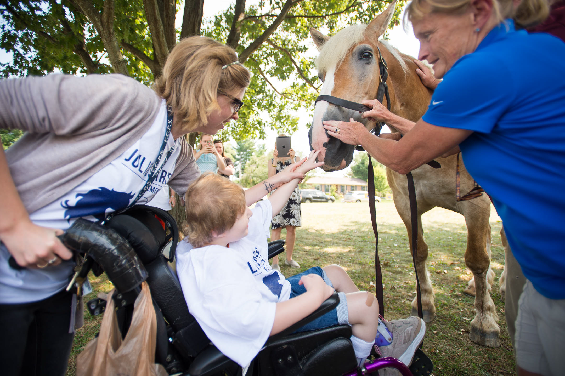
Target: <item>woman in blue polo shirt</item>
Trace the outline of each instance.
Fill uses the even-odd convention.
[[[405,11],[420,42],[419,58],[433,64],[435,78],[444,78],[434,93],[427,112],[400,141],[384,139],[369,134],[361,123],[329,121],[323,123],[329,134],[348,144],[361,145],[380,162],[400,173],[406,173],[428,161],[460,149],[467,169],[473,177],[489,194],[503,222],[509,244],[528,281],[522,295],[516,326],[516,354],[520,375],[561,375],[565,374],[565,304],[565,116],[565,44],[557,38],[543,33],[532,34],[515,30],[513,18],[523,25],[542,21],[549,14],[546,0],[523,0],[517,13],[515,7],[521,1],[511,0],[413,0]],[[362,116],[372,117],[376,111],[368,111]],[[375,101],[365,101],[365,105],[373,106]]]

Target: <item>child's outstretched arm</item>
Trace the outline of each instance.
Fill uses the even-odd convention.
[[[311,159],[314,161],[319,152],[312,152],[308,161],[305,158],[288,166],[284,170],[277,174],[270,176],[262,182],[252,187],[245,191],[246,203],[249,206],[255,203],[267,194],[272,192],[284,184],[295,180],[297,185],[299,180],[303,178],[305,173],[316,167],[323,165],[323,163],[312,162],[316,165],[305,168],[302,166]],[[294,188],[289,191],[286,201]],[[277,213],[282,209],[282,205],[276,212]]]
[[[282,209],[288,200],[301,179],[307,172],[323,165],[323,162],[316,162],[316,158],[320,151],[312,151],[307,159],[305,159],[297,163],[302,163],[296,167],[295,173],[300,173],[302,177],[289,180],[284,181],[284,184],[277,188],[277,190],[269,197],[272,207],[273,216],[277,215]],[[282,172],[272,177],[275,177],[284,174],[288,168],[293,167],[290,166]]]
[[[284,330],[315,311],[323,302],[333,294],[334,289],[325,283],[323,279],[319,276],[314,274],[310,274],[302,277],[299,283],[304,285],[307,291],[296,297],[276,304],[276,309],[274,322],[270,335],[274,335]]]

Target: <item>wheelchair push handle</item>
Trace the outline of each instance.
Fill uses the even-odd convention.
[[[148,275],[143,265],[134,250],[128,242],[114,230],[84,219],[77,219],[59,238],[64,245],[69,249],[74,252],[82,253],[93,259],[106,273],[110,280],[119,291],[123,293],[128,292],[146,280]],[[19,266],[14,259],[10,257],[9,263],[12,268],[21,270],[24,267]]]

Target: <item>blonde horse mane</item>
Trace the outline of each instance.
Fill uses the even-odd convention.
[[[359,43],[364,37],[364,33],[366,29],[367,25],[363,24],[358,24],[347,27],[341,30],[329,39],[323,46],[315,62],[318,72],[326,72],[333,67],[337,69],[339,65],[343,60],[352,45]],[[408,69],[398,50],[390,45],[386,40],[380,40],[399,63],[404,71],[408,73]]]

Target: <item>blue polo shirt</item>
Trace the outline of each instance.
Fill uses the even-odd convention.
[[[466,168],[474,179],[488,192],[503,222],[509,244],[526,277],[531,281],[538,292],[551,299],[565,299],[565,44],[557,38],[544,33],[532,34],[515,30],[513,21],[507,20],[489,33],[474,52],[459,59],[444,77],[444,81],[437,88],[423,120],[433,125],[475,131],[460,146]]]

